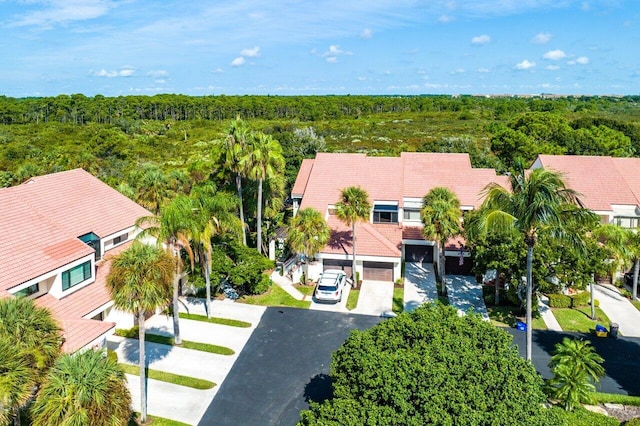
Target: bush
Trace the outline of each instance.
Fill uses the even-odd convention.
[[[548,424],[556,426],[619,426],[619,423],[617,419],[601,414],[592,412],[582,408],[577,408],[573,411],[566,411],[558,407],[552,407],[548,413]]]
[[[594,299],[594,307],[596,307],[596,308],[600,306],[600,303],[598,299]]]
[[[572,301],[570,297],[563,294],[549,294],[549,306],[552,308],[567,308],[571,307]]]
[[[625,426],[640,426],[640,418],[633,418],[624,423]]]
[[[265,293],[269,288],[271,284],[271,280],[269,276],[265,274],[262,274],[262,278],[259,280],[253,285],[249,287],[249,293],[254,295],[261,294]]]
[[[107,359],[116,363],[118,362],[118,356],[116,352],[112,350],[107,350]]]
[[[572,295],[571,298],[572,300],[571,307],[575,308],[579,307],[586,306],[589,304],[590,300],[590,292],[586,291]]]

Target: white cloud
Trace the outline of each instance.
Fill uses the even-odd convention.
[[[492,40],[491,39],[489,35],[484,34],[482,35],[473,37],[471,41],[472,44],[480,44],[480,45],[488,43]]]
[[[482,67],[477,70],[477,71],[481,73],[489,73],[490,71],[490,69],[483,67]]]
[[[576,58],[576,63],[583,65],[585,65],[589,63],[589,58],[584,56],[583,56]]]
[[[549,33],[539,33],[535,36],[534,36],[531,42],[535,44],[545,44],[549,42],[553,36]]]
[[[438,22],[445,23],[447,23],[451,22],[455,20],[455,18],[447,15],[442,15],[438,18]]]
[[[526,60],[521,61],[520,63],[516,64],[515,68],[519,70],[528,70],[534,68],[536,64],[525,59]]]
[[[548,70],[554,71],[560,68],[559,66],[555,65],[549,65],[545,68]]]
[[[57,24],[64,24],[70,22],[88,20],[97,18],[107,14],[110,9],[116,6],[112,1],[106,0],[52,0],[41,2],[26,2],[24,3],[41,4],[42,8],[32,10],[18,17],[16,21],[12,22],[9,26],[27,26],[31,25],[40,26],[49,26]]]
[[[217,68],[215,69],[211,72],[216,73],[221,74],[219,73],[224,73],[224,70],[221,68]]]
[[[119,70],[113,70],[109,71],[102,69],[99,71],[91,72],[94,76],[99,77],[107,78],[126,77],[132,77],[135,73],[135,69],[128,67],[124,67]]]
[[[323,53],[321,57],[325,57],[327,62],[332,63],[336,63],[338,59],[338,56],[347,55],[352,55],[352,52],[343,50],[337,45],[330,45],[328,50]]]
[[[336,63],[337,61],[337,57],[333,56],[334,57],[328,57],[326,58],[326,62],[331,63]]]
[[[553,60],[559,60],[565,58],[566,56],[565,52],[561,50],[551,50],[542,55],[544,59]]]
[[[360,38],[365,39],[371,39],[373,36],[373,32],[371,29],[365,28],[360,34]]]
[[[155,78],[167,77],[170,74],[165,70],[152,70],[146,73],[147,76]]]
[[[255,57],[259,56],[260,47],[258,46],[254,46],[253,48],[249,48],[243,49],[240,51],[240,55],[244,57]]]
[[[245,58],[241,56],[236,58],[230,63],[231,66],[236,67],[243,65],[245,62]]]
[[[460,74],[464,74],[466,69],[460,68],[457,69],[450,72],[451,75]]]

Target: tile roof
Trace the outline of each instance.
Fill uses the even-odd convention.
[[[29,280],[56,269],[93,252],[91,248],[76,238],[91,231],[103,237],[132,226],[138,217],[150,215],[149,211],[138,205],[82,169],[76,169],[33,178],[18,186],[0,189],[0,255],[0,264],[3,272],[0,276],[0,290],[7,290]]]
[[[335,204],[338,200],[342,189],[349,186],[360,186],[368,192],[371,202],[382,201],[398,201],[399,207],[403,207],[403,198],[421,198],[434,187],[443,186],[448,188],[458,196],[462,206],[478,208],[482,201],[480,193],[488,183],[494,182],[507,187],[508,177],[498,176],[493,169],[477,169],[472,167],[468,153],[402,153],[400,157],[369,157],[364,154],[338,153],[318,153],[315,159],[303,164],[294,186],[293,195],[302,196],[301,208],[312,207],[324,214],[327,210],[327,206]],[[420,232],[408,238],[408,231],[404,231],[401,225],[359,224],[357,234],[358,240],[357,253],[384,256],[400,256],[402,239],[423,239]],[[351,238],[349,229],[329,218],[329,226],[334,230],[335,240],[324,249],[323,253],[345,253],[345,246]]]
[[[544,168],[561,173],[568,187],[580,193],[579,199],[585,207],[595,211],[608,211],[613,210],[612,205],[616,204],[640,206],[639,198],[640,192],[640,159],[614,158],[605,156],[538,155],[538,161]]]

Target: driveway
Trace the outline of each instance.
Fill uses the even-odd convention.
[[[331,389],[328,375],[332,352],[338,349],[353,329],[368,329],[380,321],[379,317],[289,308],[267,308],[259,325],[254,332],[199,423],[204,426],[219,425],[295,425],[299,419],[300,411],[308,408],[310,399],[320,401],[330,396]]]
[[[318,303],[314,297],[311,298],[311,304],[309,309],[314,310],[326,311],[335,312],[342,312],[344,313],[349,312],[346,307],[348,297],[351,289],[351,285],[347,282],[343,289],[342,300],[337,303]]]
[[[596,284],[594,287],[594,298],[600,301],[600,307],[609,318],[613,322],[618,324],[620,333],[624,336],[631,337],[640,337],[640,311],[637,310],[626,297],[622,296],[615,287],[608,285],[602,285]],[[603,324],[608,328],[609,324]]]
[[[425,303],[438,301],[437,284],[433,264],[410,262],[405,262],[405,269],[404,292],[404,311],[412,311]]]
[[[378,316],[383,312],[392,310],[394,282],[366,280],[361,283],[357,307],[351,312],[360,314]]]
[[[482,296],[482,285],[476,282],[475,278],[471,276],[455,275],[446,275],[446,283],[447,293],[450,305],[456,308],[461,314],[466,312],[473,311],[480,314],[485,320],[489,321],[487,309]]]

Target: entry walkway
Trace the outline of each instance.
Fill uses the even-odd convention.
[[[272,282],[278,285],[290,295],[297,300],[305,300],[305,295],[296,289],[293,285],[292,281],[288,278],[284,276],[280,275],[279,269],[276,269],[271,275]]]
[[[619,324],[619,331],[623,336],[632,337],[640,337],[640,313],[627,298],[622,295],[614,286],[596,284],[594,287],[594,298],[598,300],[602,311],[609,317],[610,321]],[[610,324],[603,324],[608,328]]]
[[[482,288],[481,284],[477,283],[474,277],[459,275],[446,275],[446,285],[449,302],[461,314],[471,311],[478,313],[482,316],[484,320],[489,321],[489,316],[482,295]]]
[[[548,297],[541,294],[538,299],[539,311],[542,318],[548,330],[557,331],[563,331],[559,323],[555,317],[549,306]]]
[[[404,311],[410,312],[414,310],[425,303],[433,302],[438,300],[437,285],[433,264],[426,264],[415,262],[405,262],[405,268],[404,291]]]

